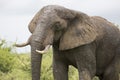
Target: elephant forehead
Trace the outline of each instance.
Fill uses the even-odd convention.
[[[34,24],[34,25],[40,20],[42,20],[44,22],[43,20],[46,20],[44,21],[49,20],[47,21],[51,20],[50,21],[55,19],[55,21],[58,16],[57,15],[57,11],[62,9],[65,8],[57,5],[49,5],[44,7],[38,12],[37,13],[34,17],[30,23],[30,24]]]
[[[65,8],[64,7],[56,5],[49,5],[42,8],[43,12],[45,10],[57,10]]]

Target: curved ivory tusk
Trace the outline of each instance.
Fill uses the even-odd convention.
[[[40,51],[41,50],[36,50],[36,52],[42,54],[47,53],[50,47],[50,45],[49,45],[47,46],[46,46],[44,50]]]
[[[29,42],[25,42],[27,43],[17,44],[14,45],[17,47],[23,47],[29,45]]]
[[[31,35],[28,40],[27,42],[19,44],[15,44],[14,46],[19,47],[24,47],[30,44],[30,40],[32,36],[33,35]]]

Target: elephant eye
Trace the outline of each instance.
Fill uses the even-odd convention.
[[[54,25],[54,30],[58,31],[62,29],[61,28],[60,22],[56,22]]]

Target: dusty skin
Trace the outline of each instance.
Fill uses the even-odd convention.
[[[98,76],[100,80],[119,80],[120,62],[120,32],[118,28],[113,24],[105,19],[98,16],[89,16],[83,12],[71,10],[63,7],[61,6],[54,5],[50,5],[42,8],[33,18],[29,24],[29,29],[31,33],[31,36],[26,43],[22,44],[18,44],[15,46],[22,47],[28,45],[32,46],[31,47],[31,55],[32,75],[32,80],[40,80],[41,62],[42,58],[42,54],[38,54],[38,52],[43,51],[45,51],[48,45],[52,45],[53,49],[53,70],[54,80],[68,80],[68,66],[71,65],[77,68],[79,73],[79,80],[92,80],[93,76]]]

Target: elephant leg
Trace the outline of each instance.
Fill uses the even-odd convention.
[[[91,79],[95,76],[96,72],[96,59],[94,53],[95,55],[94,51],[95,53],[94,48],[95,47],[90,47],[93,45],[89,44],[91,45],[82,46],[78,51],[79,52],[74,55],[76,60],[78,70],[79,74],[79,80],[93,80]]]
[[[53,54],[53,72],[54,80],[68,80],[68,65],[66,61],[67,61],[63,54],[57,53],[57,52]],[[55,51],[54,50],[54,52],[55,52]]]
[[[105,71],[103,77],[103,79],[101,80],[119,80],[119,73],[114,66],[115,65],[110,65]]]
[[[82,71],[79,71],[79,80],[92,80],[91,77],[90,73],[86,70]]]
[[[63,62],[53,61],[53,72],[54,80],[68,80],[68,65],[64,64]]]

